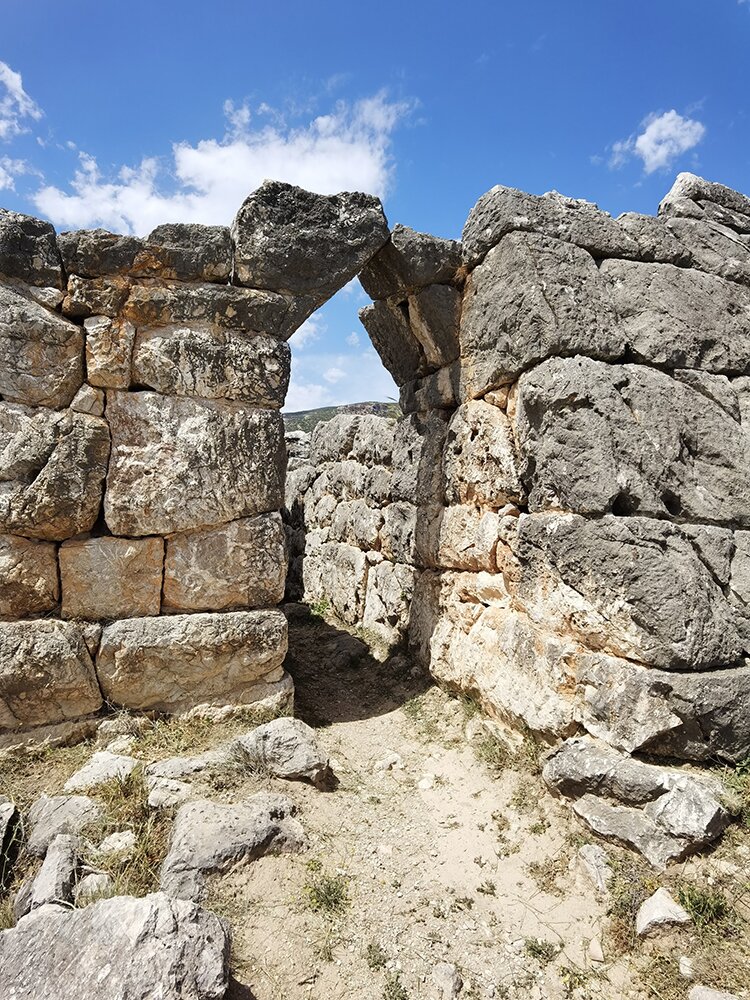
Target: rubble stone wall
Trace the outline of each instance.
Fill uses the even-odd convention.
[[[287,553],[282,519],[286,459],[281,412],[290,374],[289,336],[324,301],[355,274],[389,236],[378,199],[353,193],[325,199],[286,185],[267,182],[244,202],[232,226],[164,225],[142,240],[98,230],[56,234],[51,225],[13,212],[0,211],[0,738],[3,732],[62,725],[97,712],[104,702],[133,709],[172,712],[270,699],[280,705],[289,700],[293,685],[283,669],[287,620],[276,607],[284,595]]]
[[[416,655],[440,682],[476,697],[489,714],[550,741],[586,730],[624,751],[690,760],[739,759],[750,753],[750,640],[747,608],[750,593],[750,199],[727,188],[683,173],[653,217],[629,213],[615,219],[588,203],[552,194],[539,197],[498,186],[482,197],[469,216],[460,246],[395,227],[391,240],[362,272],[361,281],[375,302],[361,313],[363,323],[399,386],[406,418],[392,433],[406,444],[382,463],[393,485],[386,505],[379,477],[362,471],[353,493],[349,478],[360,468],[369,441],[391,432],[344,417],[314,436],[313,471],[300,472],[296,485],[308,524],[303,573],[307,597],[326,597],[350,622],[373,618],[361,582],[387,553],[388,513],[410,503],[409,560],[415,569],[411,607],[397,620]],[[411,483],[407,496],[392,488],[403,477]]]

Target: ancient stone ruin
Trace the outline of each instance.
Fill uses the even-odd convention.
[[[45,862],[13,897],[17,927],[0,937],[0,984],[31,990],[54,980],[54,998],[76,990],[81,975],[63,956],[85,952],[97,984],[90,997],[150,996],[143,969],[170,986],[163,996],[225,997],[229,940],[225,925],[202,907],[205,875],[271,851],[302,851],[306,836],[291,799],[264,790],[238,804],[199,798],[192,782],[215,767],[262,766],[265,774],[324,787],[332,773],[312,730],[299,720],[279,719],[202,754],[141,762],[126,753],[137,737],[108,717],[112,711],[221,718],[252,706],[278,716],[292,709],[294,689],[284,668],[290,601],[329,611],[388,665],[404,652],[446,690],[468,696],[495,723],[547,745],[542,779],[595,834],[637,850],[658,870],[716,840],[731,820],[719,781],[699,766],[748,759],[750,741],[750,197],[682,173],[654,217],[629,213],[614,219],[588,202],[494,187],[474,206],[459,243],[388,225],[378,200],[358,193],[324,197],[271,181],[246,198],[232,226],[161,225],[144,240],[97,230],[56,234],[51,224],[0,211],[0,747],[69,743],[99,732],[118,737],[65,782],[63,795],[41,796],[30,808],[26,853]],[[290,375],[289,337],[320,305],[357,274],[373,302],[360,315],[374,346],[399,386],[403,420],[352,414],[285,437],[281,413]],[[137,775],[151,810],[177,809],[156,895],[122,895],[68,915],[67,908],[109,876],[80,863],[92,846],[77,837],[103,818],[101,803],[77,793]],[[21,827],[15,803],[0,796],[0,883]],[[639,935],[663,918],[656,892],[639,918]],[[121,830],[114,837],[115,851],[133,850],[135,835]],[[122,927],[146,927],[137,948]],[[160,941],[147,928],[171,927]]]
[[[750,198],[682,173],[654,217],[630,214],[614,219],[587,202],[496,187],[470,212],[461,244],[387,226],[379,201],[363,195],[318,196],[270,182],[246,199],[231,227],[161,225],[145,240],[91,231],[56,234],[48,223],[7,212],[0,217],[0,477],[0,726],[5,733],[79,723],[109,706],[168,712],[292,697],[283,667],[286,621],[276,607],[283,598],[289,552],[289,596],[329,603],[344,623],[362,626],[388,645],[404,642],[439,682],[477,698],[486,712],[549,741],[587,732],[622,750],[685,760],[738,759],[750,752],[750,668],[747,664],[750,533],[748,404],[750,389]],[[360,316],[378,352],[400,387],[404,420],[352,415],[319,425],[309,443],[295,434],[287,482],[281,409],[289,379],[288,337],[324,301],[357,273],[374,302]]]

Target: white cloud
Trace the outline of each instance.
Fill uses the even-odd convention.
[[[290,339],[290,346],[296,350],[303,350],[311,343],[317,340],[326,327],[319,314],[314,314],[306,320],[295,332]]]
[[[334,384],[347,377],[347,372],[340,368],[334,366],[327,369],[323,374],[323,378],[329,383]]]
[[[43,117],[43,113],[36,103],[24,90],[21,75],[14,70],[4,62],[0,61],[0,140],[8,140],[27,130],[25,119],[37,121]]]
[[[25,160],[12,159],[6,156],[0,158],[0,190],[14,190],[15,177],[33,172]]]
[[[347,353],[306,352],[302,357],[293,357],[291,381],[284,409],[290,411],[366,401],[385,401],[398,398],[398,390],[374,349],[369,344],[367,349]],[[346,373],[340,380],[325,382],[326,377],[334,368]]]
[[[227,101],[223,107],[229,129],[221,139],[205,138],[194,145],[184,142],[173,144],[170,170],[158,158],[146,157],[135,167],[122,167],[111,177],[104,176],[94,158],[82,152],[68,191],[52,186],[42,187],[33,198],[36,208],[61,228],[103,226],[115,231],[145,234],[160,223],[178,221],[229,224],[244,198],[267,178],[282,180],[325,194],[346,190],[362,190],[383,197],[388,190],[393,166],[390,148],[394,129],[412,109],[412,102],[390,101],[383,91],[353,103],[338,101],[330,112],[293,128],[280,117],[274,120],[271,109],[262,105],[257,113],[272,117],[272,123],[254,125],[250,108]]]
[[[350,346],[355,348],[359,345],[360,341],[360,335],[356,331],[352,331],[346,338],[346,343]]]
[[[668,169],[677,157],[698,145],[705,136],[706,128],[700,121],[682,116],[673,109],[662,114],[652,113],[641,124],[642,131],[627,138],[613,143],[609,160],[609,168],[619,168],[632,157],[638,157],[642,160],[645,173],[650,174],[658,170]]]

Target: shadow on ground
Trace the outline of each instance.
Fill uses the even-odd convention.
[[[289,621],[289,649],[285,664],[295,683],[295,715],[314,727],[326,726],[336,722],[346,722],[372,718],[392,711],[431,687],[431,681],[401,652],[393,654],[384,662],[379,662],[361,638],[312,613],[306,605],[291,603],[282,607]]]

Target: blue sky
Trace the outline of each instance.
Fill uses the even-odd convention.
[[[447,237],[458,237],[469,210],[480,194],[498,182],[540,194],[551,189],[592,200],[614,215],[627,210],[654,212],[677,172],[685,169],[750,192],[750,0],[526,0],[522,2],[353,2],[285,3],[176,0],[67,0],[2,0],[0,7],[0,205],[52,219],[59,229],[95,226],[145,233],[161,221],[229,222],[243,198],[268,175],[326,192],[348,188],[372,191],[383,198],[389,220]],[[289,409],[395,396],[397,391],[375,357],[355,312],[367,299],[356,284],[344,289],[293,338],[294,366]]]

